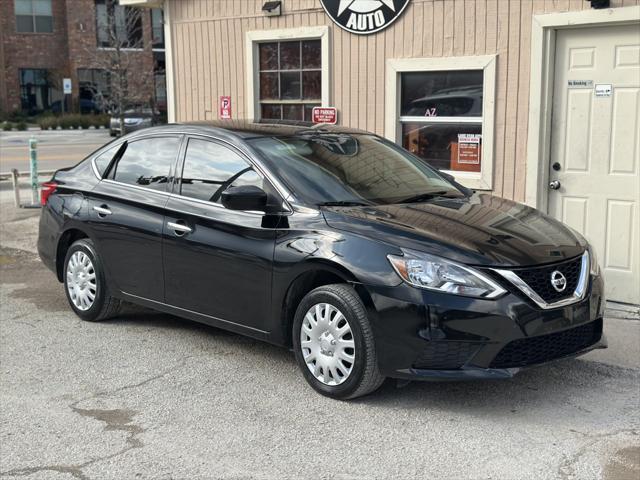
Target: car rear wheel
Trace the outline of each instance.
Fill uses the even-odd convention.
[[[82,239],[73,243],[67,252],[64,265],[64,282],[65,290],[70,306],[79,317],[88,321],[98,321],[108,319],[118,314],[120,308],[121,301],[111,296],[106,282],[101,261],[95,250],[93,243],[90,239]]]
[[[351,399],[365,395],[374,391],[383,383],[384,377],[379,373],[372,330],[363,304],[353,288],[347,285],[337,284],[319,287],[305,296],[298,307],[296,312],[293,330],[294,353],[299,366],[307,382],[319,393],[337,399]]]

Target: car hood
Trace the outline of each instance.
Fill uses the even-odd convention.
[[[395,246],[430,253],[469,265],[503,267],[528,266],[554,262],[583,254],[587,244],[581,236],[560,222],[537,210],[515,202],[485,194],[476,194],[468,198],[440,198],[423,203],[359,207],[324,207],[323,211],[327,223],[334,228],[375,239]]]

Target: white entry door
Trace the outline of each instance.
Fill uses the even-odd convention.
[[[640,305],[640,24],[625,26],[615,26],[558,30],[556,41],[555,74],[549,174],[549,213],[583,234],[594,247],[604,273],[607,300]]]

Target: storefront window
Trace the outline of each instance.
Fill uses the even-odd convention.
[[[260,117],[265,119],[310,120],[313,107],[321,105],[321,40],[305,40],[303,41],[293,41],[261,43],[258,45],[259,89]]]
[[[449,71],[407,72],[401,74],[400,82],[401,94],[400,117],[403,147],[425,159],[438,169],[455,171],[480,172],[482,159],[483,89],[483,70],[456,70]]]

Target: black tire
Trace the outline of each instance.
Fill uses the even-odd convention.
[[[111,130],[109,131],[110,137],[116,137],[117,135],[117,133],[113,130]]]
[[[371,393],[380,387],[385,379],[379,372],[373,334],[366,310],[359,297],[351,286],[344,284],[333,284],[319,287],[307,294],[300,303],[296,311],[293,328],[293,344],[296,360],[301,371],[307,382],[320,394],[336,399],[344,400],[357,398]],[[355,347],[355,358],[351,372],[345,380],[337,385],[327,385],[316,378],[310,370],[305,361],[302,353],[300,335],[304,318],[310,308],[319,303],[326,303],[335,307],[343,314],[351,329]]]
[[[108,319],[117,315],[120,310],[121,304],[120,300],[111,296],[108,286],[105,279],[103,264],[100,259],[91,240],[87,238],[74,242],[69,248],[65,257],[63,274],[65,294],[72,309],[80,318],[86,321],[99,321]],[[76,306],[71,297],[67,282],[67,271],[69,267],[69,262],[73,254],[79,251],[83,252],[90,258],[96,277],[96,288],[95,297],[90,307],[84,311]]]

